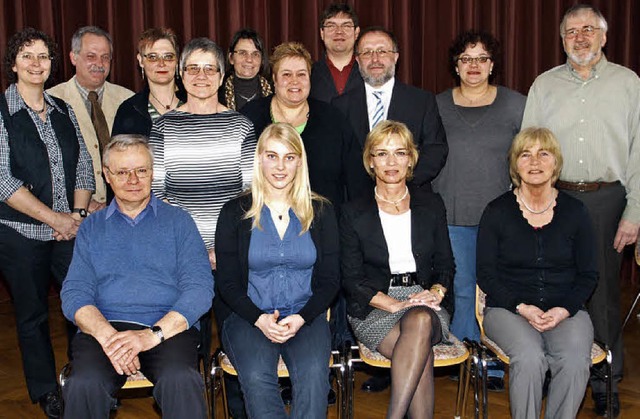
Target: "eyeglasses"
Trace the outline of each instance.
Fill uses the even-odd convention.
[[[581,28],[570,29],[564,32],[564,37],[567,39],[575,39],[580,33],[584,37],[590,37],[594,36],[596,30],[601,30],[601,27],[596,27],[589,25]]]
[[[476,57],[466,56],[467,55],[458,57],[458,61],[462,62],[464,64],[469,64],[474,63],[478,64],[481,63],[483,64],[492,59],[492,57],[490,56],[480,56]]]
[[[29,53],[24,53],[19,55],[19,57],[23,60],[31,62],[42,61],[47,61],[51,60],[51,59],[50,55],[42,53],[43,54],[37,54],[37,55]]]
[[[138,179],[145,179],[149,177],[153,169],[147,167],[143,167],[132,169],[126,170],[128,169],[120,169],[114,172],[106,166],[107,171],[112,175],[116,177],[119,182],[124,182],[128,181],[131,175],[135,174]]]
[[[159,61],[168,62],[172,62],[176,60],[176,54],[174,53],[166,53],[162,54],[154,53],[150,53],[148,54],[143,54],[143,57],[147,59],[150,63],[155,63]]]
[[[365,50],[361,52],[358,53],[358,55],[364,58],[369,59],[373,58],[374,53],[375,54],[377,55],[379,59],[383,59],[397,52],[398,51],[392,50],[385,50],[379,49],[377,50]]]
[[[261,52],[257,50],[255,51],[237,50],[233,53],[239,56],[243,59],[247,59],[250,57],[256,60],[261,58],[262,54]]]
[[[371,156],[380,160],[387,160],[392,155],[398,160],[402,160],[409,157],[409,151],[403,149],[401,150],[397,150],[390,152],[385,150],[381,150],[371,153]]]
[[[333,23],[327,23],[322,26],[322,27],[326,32],[331,33],[336,31],[339,29],[343,32],[350,32],[354,30],[355,26],[353,23],[348,23],[338,24],[340,25]]]
[[[197,76],[202,70],[206,76],[213,76],[219,72],[219,68],[216,66],[208,64],[205,65],[191,64],[183,67],[183,70],[189,75],[193,76]]]

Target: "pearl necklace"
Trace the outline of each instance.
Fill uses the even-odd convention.
[[[374,188],[374,193],[377,199],[378,199],[384,202],[394,205],[395,208],[398,213],[400,210],[398,206],[407,196],[409,192],[408,188],[409,187],[405,186],[405,192],[402,196],[402,197],[397,200],[388,200],[378,194],[377,190],[377,186],[375,187]]]
[[[548,205],[542,210],[536,211],[529,207],[529,206],[524,199],[524,197],[520,194],[520,190],[516,189],[517,196],[520,198],[520,201],[526,209],[528,211],[533,214],[538,215],[542,214],[548,211],[551,207],[555,200],[555,196],[552,196],[552,197]]]

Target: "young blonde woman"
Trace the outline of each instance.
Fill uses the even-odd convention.
[[[259,138],[255,155],[251,193],[242,195],[225,204],[220,214],[216,231],[217,274],[216,283],[218,288],[214,302],[214,309],[221,326],[222,343],[238,373],[244,396],[247,413],[250,418],[288,418],[279,392],[277,372],[278,358],[282,356],[289,370],[294,390],[291,418],[326,418],[328,379],[331,338],[325,313],[339,288],[339,247],[337,225],[333,208],[328,201],[311,192],[305,150],[300,136],[290,124],[279,123],[268,126]]]

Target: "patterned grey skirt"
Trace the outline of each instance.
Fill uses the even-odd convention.
[[[375,308],[369,313],[365,319],[348,316],[348,318],[358,341],[362,343],[371,350],[376,351],[379,345],[395,325],[411,307],[393,313]],[[439,320],[440,330],[434,331],[432,344],[442,343],[446,344],[450,344],[449,335],[450,314],[442,307],[440,311],[431,310],[435,313]],[[407,300],[411,295],[424,290],[422,286],[418,285],[414,285],[409,287],[390,287],[388,293],[389,296],[401,301]]]

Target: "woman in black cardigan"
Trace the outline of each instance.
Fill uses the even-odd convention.
[[[142,76],[147,82],[142,90],[121,104],[116,114],[112,130],[112,135],[125,134],[140,134],[149,137],[153,121],[162,115],[186,102],[186,93],[182,85],[176,78],[176,73],[178,64],[179,48],[176,36],[172,29],[162,28],[152,28],[144,31],[139,38],[137,59],[140,67]]]
[[[407,414],[413,418],[432,418],[434,407],[433,366],[433,345],[448,338],[448,323],[452,309],[451,283],[454,272],[454,264],[447,229],[444,205],[439,195],[407,187],[406,181],[411,178],[412,169],[417,162],[418,154],[410,132],[404,124],[392,121],[382,121],[370,132],[365,143],[363,160],[369,173],[375,178],[376,186],[373,194],[344,205],[341,214],[341,258],[343,285],[347,297],[349,318],[357,339],[368,347],[391,359],[391,397],[387,418],[402,418]]]
[[[293,385],[292,418],[326,418],[331,338],[325,313],[339,288],[339,246],[337,224],[331,203],[310,191],[304,147],[299,135],[289,124],[273,124],[262,133],[256,149],[251,195],[243,195],[226,203],[221,211],[216,231],[217,268],[214,307],[223,345],[237,371],[244,396],[246,410],[250,418],[281,418],[286,416],[278,385],[277,364],[281,355],[287,365]]]

